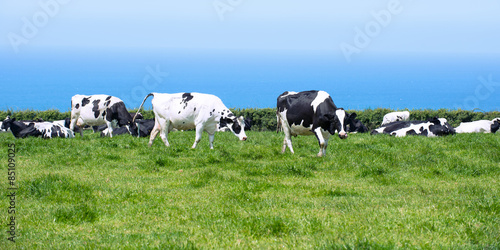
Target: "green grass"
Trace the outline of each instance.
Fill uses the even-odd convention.
[[[355,134],[342,141],[336,136],[331,138],[326,157],[315,157],[319,149],[315,137],[292,137],[296,154],[280,153],[283,135],[272,132],[248,132],[249,141],[242,142],[230,133],[217,133],[213,151],[208,148],[208,137],[205,133],[197,149],[191,149],[195,132],[172,132],[169,137],[171,147],[166,148],[158,137],[152,148],[147,147],[148,138],[134,138],[130,136],[103,138],[87,132],[84,138],[46,140],[37,138],[15,139],[8,133],[0,134],[0,143],[4,153],[0,155],[0,163],[7,166],[7,144],[16,143],[17,177],[18,187],[16,209],[17,234],[16,243],[7,241],[8,205],[7,170],[1,179],[1,245],[28,249],[45,248],[156,248],[179,249],[232,248],[346,249],[369,248],[446,248],[500,248],[500,136],[496,134],[462,134],[438,138],[411,137],[397,138],[381,135]]]

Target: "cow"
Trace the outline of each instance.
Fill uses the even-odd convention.
[[[418,135],[430,137],[441,136],[445,135],[454,134],[455,132],[454,128],[449,124],[445,118],[434,117],[429,119],[426,121],[398,121],[387,124],[371,131],[371,135],[380,134],[387,134],[398,137],[403,137],[407,135]]]
[[[496,118],[490,121],[488,120],[481,120],[470,122],[462,122],[459,126],[455,128],[456,133],[495,133],[499,130],[500,126],[500,118]]]
[[[166,146],[170,146],[166,135],[173,129],[183,130],[196,129],[195,143],[192,146],[193,150],[201,140],[202,132],[206,131],[209,135],[210,148],[213,149],[214,136],[218,125],[221,127],[228,127],[240,140],[245,141],[247,138],[244,129],[243,119],[236,117],[223,103],[219,97],[210,94],[194,93],[177,93],[173,94],[161,93],[150,93],[144,99],[138,110],[140,110],[148,97],[153,96],[152,102],[153,110],[155,117],[155,125],[150,135],[149,146],[151,147],[158,133]]]
[[[380,125],[383,126],[390,123],[398,121],[408,121],[409,119],[410,114],[409,111],[403,111],[399,112],[392,112],[385,115],[384,115],[382,124]]]
[[[74,138],[74,133],[70,129],[55,123],[49,122],[31,122],[27,124],[24,122],[18,121],[14,118],[9,118],[4,120],[2,126],[7,127],[8,126],[13,134],[17,138],[25,138],[30,136],[34,137],[51,138],[57,137],[68,138]]]
[[[320,148],[318,157],[325,155],[330,135],[334,135],[337,130],[341,139],[347,139],[346,126],[350,119],[350,115],[341,108],[337,108],[329,94],[324,91],[319,91],[314,90],[310,91],[296,92],[286,91],[277,98],[277,110],[278,130],[280,125],[284,132],[285,136],[282,149],[283,154],[287,146],[293,154],[294,153],[291,140],[291,135],[295,136],[300,135],[316,135]]]
[[[71,120],[70,118],[66,118],[63,120],[59,120],[53,121],[54,124],[58,124],[67,128],[70,128]],[[77,125],[75,125],[74,130],[75,128],[74,132],[76,133],[80,132],[80,127]]]
[[[0,122],[0,131],[4,132],[8,132],[11,131],[10,128],[10,123],[6,123]],[[31,123],[40,122],[44,122],[44,120],[40,118],[37,118],[33,120],[21,120],[16,122],[20,122],[26,124],[24,125],[29,125]],[[4,121],[11,119],[10,116],[7,116]],[[14,119],[15,121],[15,118]]]
[[[144,120],[136,120],[135,123],[137,130],[132,130],[127,126],[121,127],[113,130],[113,135],[116,135],[129,134],[133,136],[144,137],[146,137],[150,135],[152,130],[154,127],[155,123],[154,119],[146,119]],[[101,137],[102,137],[106,136],[107,132],[102,131],[104,132],[101,132]]]
[[[80,127],[84,127],[85,125],[94,126],[105,124],[109,127],[108,134],[111,138],[114,127],[131,126],[131,129],[136,129],[131,122],[132,118],[125,106],[122,100],[116,97],[108,95],[92,95],[88,96],[82,95],[74,95],[71,100],[71,120],[70,129],[73,130],[78,121]],[[83,131],[80,129],[80,135],[83,136]]]
[[[351,113],[350,117],[349,122],[347,125],[347,132],[352,133],[364,133],[368,132],[368,128],[359,120],[354,118],[358,115],[355,113]]]

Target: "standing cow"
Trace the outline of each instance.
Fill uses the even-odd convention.
[[[329,94],[323,91],[316,91],[292,92],[286,91],[277,98],[277,112],[278,126],[282,126],[285,136],[283,143],[282,153],[284,153],[287,146],[293,154],[294,153],[291,140],[291,135],[316,135],[320,148],[318,155],[320,157],[325,155],[329,137],[337,131],[341,139],[347,139],[346,126],[350,119],[350,115],[341,108],[337,108]]]
[[[71,120],[70,129],[73,131],[78,120],[79,126],[83,128],[85,125],[94,126],[98,126],[104,124],[106,124],[109,129],[108,135],[112,137],[113,128],[125,126],[131,126],[131,129],[135,129],[135,125],[131,123],[132,118],[121,99],[107,95],[93,95],[89,96],[81,95],[76,95],[72,97]],[[83,136],[82,130],[80,130],[80,135]]]
[[[199,93],[178,93],[174,94],[154,93],[150,93],[144,99],[138,110],[140,110],[148,97],[153,96],[152,103],[153,109],[155,116],[155,125],[151,133],[149,144],[151,146],[159,131],[164,144],[168,147],[169,143],[167,137],[168,133],[174,129],[183,130],[196,129],[196,137],[192,148],[195,148],[201,139],[202,133],[205,130],[209,135],[210,148],[213,149],[214,134],[217,130],[217,124],[221,127],[227,127],[241,140],[247,139],[244,129],[243,118],[237,118],[223,103],[217,96]]]

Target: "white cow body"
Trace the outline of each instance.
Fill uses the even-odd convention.
[[[499,128],[500,118],[496,118],[490,121],[488,120],[481,120],[470,122],[462,122],[456,129],[455,127],[456,133],[495,133]]]
[[[409,119],[410,114],[409,111],[403,111],[399,112],[392,112],[385,115],[384,115],[382,124],[380,125],[383,126],[390,123],[398,121],[408,121]]]
[[[218,97],[209,94],[193,93],[177,93],[173,94],[157,93],[150,93],[144,100],[139,109],[140,110],[148,97],[153,95],[152,104],[155,117],[155,125],[151,133],[149,144],[150,147],[159,132],[166,146],[169,146],[167,137],[168,133],[174,129],[183,130],[196,129],[196,138],[192,148],[195,148],[201,139],[202,132],[205,131],[209,134],[210,148],[213,149],[213,145],[214,135],[220,124],[220,127],[227,127],[241,140],[247,139],[244,129],[243,119],[235,117],[233,113],[228,109]]]

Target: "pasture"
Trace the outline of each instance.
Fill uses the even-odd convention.
[[[247,131],[248,141],[241,142],[231,133],[216,133],[213,151],[208,148],[208,135],[204,133],[198,148],[193,150],[194,131],[172,132],[169,136],[170,148],[165,147],[158,137],[151,148],[147,147],[148,138],[136,138],[126,135],[106,139],[87,131],[84,138],[43,140],[39,138],[15,139],[10,132],[0,134],[1,149],[0,162],[6,166],[8,144],[16,143],[16,211],[17,235],[15,243],[8,241],[7,224],[10,216],[7,212],[9,192],[6,167],[1,177],[1,245],[26,249],[47,248],[165,248],[169,249],[242,248],[334,249],[343,248],[500,248],[500,134],[460,134],[437,138],[414,136],[396,138],[385,135],[352,134],[344,141],[332,136],[325,158],[315,157],[319,149],[315,136],[292,138],[295,154],[280,154],[284,133]]]

